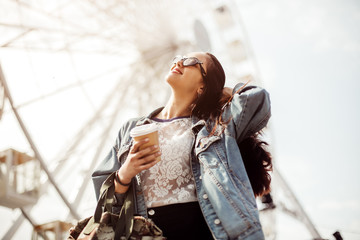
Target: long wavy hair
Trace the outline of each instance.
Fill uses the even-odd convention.
[[[203,91],[194,104],[192,115],[205,120],[209,119],[212,124],[210,134],[211,135],[215,134],[218,126],[226,126],[231,119],[225,120],[221,119],[224,104],[228,103],[232,98],[232,96],[223,96],[223,90],[226,78],[224,70],[216,57],[210,53],[206,53],[211,59],[207,67],[207,74],[203,77],[204,85]],[[261,140],[259,133],[258,133],[246,138],[240,142],[238,144],[249,179],[255,196],[257,197],[270,192],[271,177],[269,173],[272,169],[272,161],[271,154],[266,149],[267,143]]]

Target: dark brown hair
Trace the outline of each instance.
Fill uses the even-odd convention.
[[[272,158],[270,152],[265,148],[268,144],[260,139],[260,132],[246,138],[240,142],[238,144],[248,176],[255,196],[261,196],[270,192],[271,177],[269,173],[272,169]]]
[[[194,115],[201,119],[206,119],[210,118],[214,121],[221,113],[221,104],[220,100],[222,96],[222,90],[224,86],[225,82],[225,73],[220,63],[216,57],[209,53],[205,53],[212,59],[208,63],[206,76],[203,76],[204,85],[202,94],[199,96],[195,103],[195,105],[192,111],[192,115]]]
[[[204,85],[203,92],[196,101],[192,111],[192,115],[205,120],[210,119],[212,124],[210,134],[208,135],[213,135],[219,125],[225,126],[232,119],[224,120],[221,118],[224,102],[230,101],[233,96],[229,96],[224,100],[222,91],[225,83],[225,73],[220,63],[216,57],[210,53],[206,53],[211,59],[207,67],[207,74],[203,77]],[[270,187],[271,177],[268,171],[272,171],[272,159],[270,154],[264,147],[268,144],[265,142],[260,140],[258,132],[255,134],[246,138],[240,142],[238,144],[249,179],[255,196],[260,196],[266,193],[270,192]]]

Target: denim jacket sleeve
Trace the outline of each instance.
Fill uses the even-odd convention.
[[[245,138],[252,135],[260,130],[265,127],[271,115],[270,99],[269,94],[265,89],[255,86],[245,86],[239,93],[235,94],[231,102],[229,107],[224,111],[225,116],[231,116],[231,120],[235,126],[235,137],[239,143]],[[243,85],[242,83],[238,83],[233,90],[233,94],[240,89]]]
[[[116,139],[116,144],[112,147],[110,151],[94,172],[93,171],[92,178],[93,182],[96,196],[97,200],[99,199],[100,191],[101,187],[103,183],[106,179],[112,172],[117,171],[120,167],[119,161],[117,161],[117,148],[119,139]]]
[[[97,201],[99,198],[101,186],[106,179],[112,172],[117,171],[120,167],[120,163],[118,160],[118,154],[119,148],[121,145],[121,137],[123,129],[123,127],[122,127],[119,132],[115,143],[105,158],[99,165],[92,175],[92,178],[94,186]],[[115,193],[116,199],[115,197],[116,203],[117,203],[121,204],[122,200],[124,194],[119,194]]]
[[[100,191],[102,184],[111,173],[118,170],[121,166],[122,162],[126,160],[131,144],[131,139],[129,135],[130,129],[134,127],[138,120],[139,119],[131,119],[125,123],[120,129],[115,143],[103,161],[99,165],[95,171],[93,172],[92,177],[93,182],[96,196],[97,200],[99,199]],[[115,193],[115,206],[119,207],[123,204],[126,194]]]

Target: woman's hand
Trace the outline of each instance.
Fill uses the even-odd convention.
[[[142,171],[150,168],[155,165],[158,161],[157,159],[161,154],[160,150],[158,145],[149,146],[141,150],[139,148],[150,140],[146,138],[137,142],[131,147],[127,158],[124,163],[121,167],[118,172],[120,180],[122,183],[126,184],[130,183],[132,178]],[[127,191],[128,187],[121,185],[115,181],[115,191],[121,193]]]

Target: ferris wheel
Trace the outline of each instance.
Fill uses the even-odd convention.
[[[164,104],[170,93],[163,79],[173,56],[193,51],[206,51],[214,53],[223,64],[227,77],[226,85],[232,86],[236,83],[251,78],[253,84],[264,85],[241,19],[237,1],[147,1],[143,0],[129,1],[110,0],[70,1],[16,1],[6,0],[0,4],[0,31],[5,34],[0,36],[0,131],[6,138],[0,142],[0,150],[6,148],[1,155],[1,177],[4,190],[1,194],[2,216],[11,216],[12,220],[2,232],[3,239],[10,239],[27,231],[28,235],[40,228],[43,234],[55,224],[66,229],[66,222],[91,215],[96,203],[91,181],[91,173],[113,144],[115,134],[123,121],[133,116],[143,115]],[[274,226],[276,206],[286,210],[305,224],[314,239],[322,239],[279,172],[275,171],[276,184],[273,188],[285,193],[280,199],[273,196],[275,203],[271,208],[263,207],[261,215],[267,239],[276,239],[276,230]],[[285,207],[282,201],[293,203],[292,207]],[[266,207],[270,201],[263,201]]]

